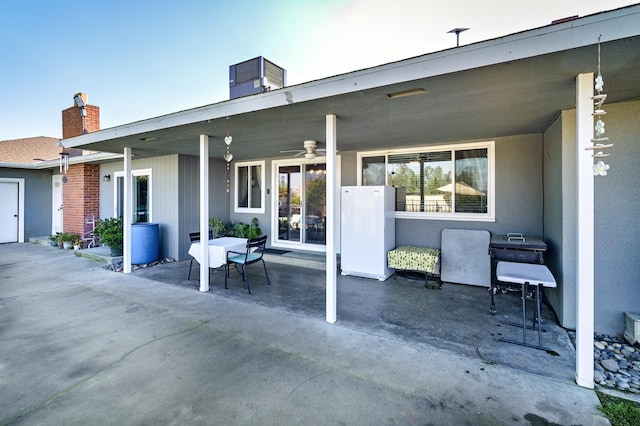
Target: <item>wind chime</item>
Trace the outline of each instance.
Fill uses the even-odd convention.
[[[229,193],[230,191],[230,163],[233,158],[233,154],[230,153],[230,146],[233,139],[227,127],[226,137],[224,139],[226,146],[226,152],[224,156],[226,163],[226,192]],[[226,118],[229,120],[229,117]]]
[[[60,154],[59,161],[60,174],[65,174],[68,172],[69,166],[69,153],[65,152],[61,152]]]
[[[601,159],[608,157],[611,154],[602,152],[614,145],[607,143],[609,138],[604,136],[605,132],[605,124],[601,117],[606,115],[606,111],[602,107],[607,96],[603,91],[604,81],[601,73],[600,36],[598,39],[598,74],[595,79],[595,89],[597,94],[593,96],[594,106],[594,110],[593,114],[595,121],[594,129],[595,133],[591,141],[594,144],[584,149],[593,151],[592,157],[598,161],[592,166],[594,176],[606,176],[610,166]]]

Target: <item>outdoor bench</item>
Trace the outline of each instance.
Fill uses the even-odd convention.
[[[429,284],[429,277],[435,275],[440,253],[440,249],[412,246],[400,246],[390,251],[387,254],[388,267],[396,270],[394,271],[410,271],[421,272],[425,274],[426,287],[431,288],[441,288],[442,282],[438,279],[436,284]]]

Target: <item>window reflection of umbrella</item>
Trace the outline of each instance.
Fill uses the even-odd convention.
[[[486,195],[483,192],[476,189],[464,182],[455,182],[455,194],[460,195],[468,195],[475,196]],[[448,184],[441,187],[437,188],[438,191],[447,192],[452,192],[452,184]]]

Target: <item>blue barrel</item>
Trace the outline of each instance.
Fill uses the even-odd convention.
[[[150,263],[158,260],[159,254],[159,225],[156,223],[139,223],[131,225],[131,264],[139,264]]]

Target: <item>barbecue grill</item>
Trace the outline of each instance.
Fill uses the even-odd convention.
[[[496,271],[497,262],[502,261],[535,264],[544,264],[544,254],[547,249],[547,245],[542,239],[535,237],[524,236],[520,233],[509,233],[506,235],[493,235],[490,242],[489,249],[489,254],[491,258],[491,286],[490,288],[491,300],[490,312],[492,316],[496,313],[495,300],[495,295],[500,291],[504,293],[508,290],[520,290],[520,287],[515,288],[513,284],[501,282],[497,280]]]

